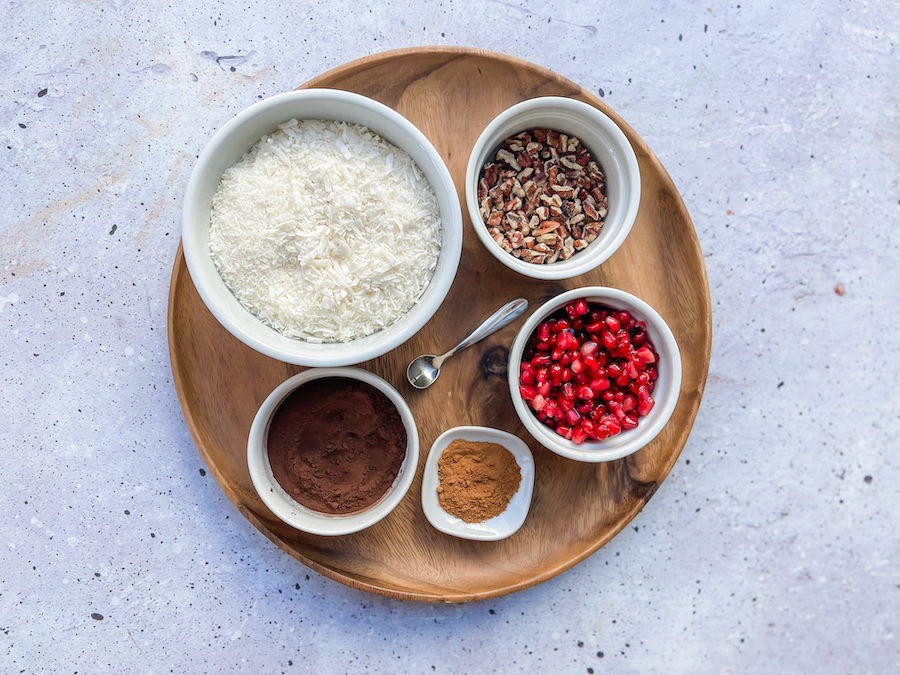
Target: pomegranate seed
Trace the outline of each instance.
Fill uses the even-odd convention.
[[[572,382],[562,384],[561,391],[564,397],[570,400],[574,401],[575,397],[575,389]]]
[[[540,367],[535,372],[535,380],[539,383],[547,381],[549,378],[549,370],[545,367]]]
[[[612,333],[617,333],[620,329],[620,325],[618,320],[613,316],[607,316],[605,320],[606,325]]]
[[[598,347],[597,343],[589,341],[581,345],[580,351],[582,355],[586,357],[592,355],[597,351]]]
[[[636,354],[641,361],[646,364],[654,363],[656,362],[656,358],[652,351],[645,346],[637,350]]]
[[[574,406],[575,410],[582,415],[589,415],[592,410],[592,404],[589,402],[584,402]]]
[[[561,409],[565,412],[574,408],[574,400],[567,398],[560,394],[556,399],[558,404]]]
[[[624,373],[629,379],[633,380],[637,378],[639,374],[635,363],[630,361],[629,361],[624,369]]]
[[[587,373],[592,376],[597,376],[599,369],[596,359],[593,355],[588,355],[581,359]]]
[[[598,425],[595,425],[594,432],[594,437],[599,440],[603,440],[609,436],[609,432],[606,426],[602,424]]]
[[[588,305],[585,299],[578,299],[573,302],[574,313],[579,316],[585,315],[588,311]]]
[[[630,413],[636,409],[637,405],[637,399],[633,394],[629,394],[624,397],[622,404],[622,408],[625,413]]]
[[[622,368],[619,364],[614,362],[607,367],[607,373],[610,378],[614,379],[618,379],[622,372]]]
[[[584,329],[584,322],[580,318],[572,321],[572,328],[580,331]]]
[[[608,430],[610,435],[616,435],[622,431],[622,427],[619,421],[615,420],[609,420],[604,424]]]
[[[590,377],[585,373],[581,372],[583,373],[573,374],[573,381],[576,386],[583,385],[588,385],[590,381]]]
[[[615,316],[620,324],[627,324],[631,320],[631,316],[629,312],[625,310],[621,310],[614,313]]]
[[[636,322],[634,329],[631,332],[632,343],[637,347],[643,345],[646,339],[646,325],[642,322]]]
[[[561,383],[562,373],[562,366],[557,363],[553,363],[550,368],[550,384],[555,387],[559,387]]]
[[[565,418],[571,425],[575,425],[578,421],[582,419],[580,413],[573,409],[565,412]]]
[[[611,331],[605,330],[599,334],[604,345],[608,350],[612,350],[616,348],[617,344],[616,337]]]
[[[611,390],[606,390],[601,395],[601,399],[607,402],[614,401],[615,396],[615,392]]]
[[[551,392],[551,383],[548,381],[543,381],[545,382],[538,383],[535,388],[536,393],[546,398]]]
[[[652,366],[647,368],[646,373],[650,381],[655,381],[658,377],[658,369]]]
[[[627,430],[637,428],[638,424],[638,420],[637,415],[633,414],[627,414],[621,421],[621,425],[622,429]]]
[[[623,372],[621,376],[614,381],[620,387],[627,387],[632,378],[628,377],[627,373]]]
[[[558,347],[556,347],[551,350],[550,357],[552,361],[559,361],[564,351]]]
[[[551,326],[551,331],[555,333],[559,333],[566,330],[570,328],[570,323],[564,319],[559,319]]]
[[[640,395],[640,388],[639,390],[637,410],[639,416],[646,416],[654,406],[655,402],[648,392],[643,398]]]
[[[544,406],[543,411],[548,417],[548,418],[556,416],[556,415],[560,410],[557,404],[552,400],[546,400]]]
[[[527,401],[530,401],[534,399],[536,395],[536,392],[534,388],[529,386],[520,386],[520,393],[523,399]]]
[[[543,322],[539,327],[537,331],[537,337],[540,342],[545,342],[549,340],[551,329],[551,324],[548,322]]]
[[[606,324],[602,321],[597,321],[586,325],[587,332],[592,334],[596,334],[606,329]]]
[[[583,419],[581,422],[581,428],[590,435],[594,429],[594,425],[591,421],[587,419]]]
[[[561,424],[556,427],[556,433],[566,438],[567,434],[573,433],[571,427]]]
[[[531,365],[535,367],[550,365],[551,361],[551,357],[545,354],[533,357],[531,361]]]
[[[570,364],[572,359],[570,352],[564,352],[559,360],[560,365],[566,366]]]
[[[595,323],[604,320],[599,311],[593,310],[588,313],[588,317],[585,323]]]
[[[530,386],[535,383],[534,372],[531,370],[522,370],[520,373],[520,384]]]
[[[582,373],[584,369],[584,365],[582,361],[578,359],[573,360],[570,366],[571,371],[576,375]]]
[[[545,407],[546,403],[545,399],[542,395],[538,394],[531,400],[531,406],[534,410],[539,412]]]
[[[602,404],[597,404],[593,409],[590,415],[591,420],[596,423],[603,416],[607,414],[606,407]]]
[[[588,434],[581,426],[573,428],[571,441],[577,445],[582,445],[587,438]]]
[[[567,382],[571,380],[572,374],[571,369],[567,367],[563,367],[561,375],[562,382]]]
[[[590,386],[580,386],[577,390],[577,394],[579,398],[591,400],[595,397],[595,393]]]
[[[610,385],[608,379],[604,378],[599,378],[591,381],[589,386],[595,394],[595,397],[600,395],[604,391],[608,389]]]
[[[622,405],[616,401],[610,401],[607,405],[608,410],[613,414],[619,419],[624,418],[625,414],[622,409]]]
[[[549,342],[538,342],[535,346],[536,351],[543,352],[550,351],[551,347]]]

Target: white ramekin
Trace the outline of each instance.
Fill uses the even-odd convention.
[[[425,325],[442,303],[456,274],[462,247],[462,217],[456,190],[448,169],[433,145],[410,121],[389,107],[361,95],[330,89],[309,89],[280,94],[256,103],[233,118],[216,133],[201,154],[192,172],[184,199],[182,237],[185,260],[200,297],[219,322],[235,337],[263,354],[288,363],[310,366],[340,366],[363,362],[382,355],[406,341]],[[423,171],[436,194],[442,218],[441,250],[434,274],[422,298],[408,313],[391,325],[369,336],[344,343],[317,344],[284,336],[243,307],[228,288],[219,274],[209,253],[209,224],[211,203],[224,172],[242,158],[264,135],[276,131],[277,125],[293,118],[335,120],[363,125],[408,153]]]
[[[635,296],[621,290],[604,287],[584,287],[571,290],[556,296],[536,310],[521,328],[510,351],[508,373],[510,392],[515,409],[524,426],[539,443],[559,455],[582,462],[604,462],[622,458],[636,452],[651,442],[663,429],[675,409],[680,393],[682,374],[680,354],[674,335],[660,315],[648,304]],[[573,300],[584,297],[588,302],[629,311],[636,319],[646,322],[646,332],[659,355],[658,370],[659,375],[653,390],[654,405],[648,415],[640,418],[638,427],[600,441],[588,440],[579,446],[561,436],[538,420],[533,411],[522,397],[519,388],[520,365],[526,344],[541,322]]]
[[[312,534],[331,536],[349,534],[371,526],[386,517],[402,500],[410,488],[417,470],[419,449],[418,433],[410,408],[400,394],[384,379],[366,370],[342,367],[338,368],[315,368],[306,370],[290,378],[276,388],[261,405],[252,424],[248,440],[248,468],[255,489],[266,506],[282,521],[294,528]],[[272,417],[284,399],[297,388],[313,380],[332,377],[347,378],[367,383],[385,394],[398,410],[407,434],[406,455],[394,483],[382,498],[366,510],[349,515],[339,515],[320,513],[303,506],[290,497],[274,477],[268,457],[267,438]]]
[[[639,167],[634,151],[622,130],[606,115],[592,106],[577,100],[561,97],[541,97],[519,103],[501,113],[485,128],[473,147],[466,170],[465,195],[469,217],[477,235],[488,250],[503,264],[528,277],[544,280],[553,280],[571,278],[592,270],[608,259],[624,242],[634,223],[638,210],[641,188]],[[509,137],[534,128],[547,128],[577,137],[601,166],[606,176],[606,190],[609,206],[605,222],[597,239],[567,260],[548,264],[534,264],[525,262],[504,251],[491,237],[481,216],[477,196],[477,189],[484,164]]]

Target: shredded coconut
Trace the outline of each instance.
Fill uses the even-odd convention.
[[[371,334],[400,319],[422,297],[437,265],[441,232],[440,210],[432,187],[408,154],[362,126],[342,122],[290,120],[260,142],[224,175],[213,199],[210,223],[210,252],[221,277],[243,306],[284,335],[314,342],[344,342]]]

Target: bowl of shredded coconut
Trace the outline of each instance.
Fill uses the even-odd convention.
[[[187,187],[183,210],[183,251],[193,281],[204,303],[228,331],[249,346],[280,361],[309,366],[343,366],[381,356],[410,338],[432,317],[444,299],[455,276],[462,248],[462,215],[456,191],[446,165],[431,143],[412,123],[391,108],[366,97],[338,90],[312,89],[281,94],[261,101],[240,113],[218,131],[198,159]]]

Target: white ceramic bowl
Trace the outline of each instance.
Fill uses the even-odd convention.
[[[509,363],[509,383],[511,396],[517,413],[524,426],[541,445],[564,457],[585,462],[602,462],[615,460],[632,454],[650,443],[662,430],[672,415],[680,394],[682,371],[679,349],[672,332],[658,313],[644,301],[624,291],[605,287],[583,287],[564,292],[543,305],[523,324],[510,350]],[[611,308],[628,310],[636,319],[646,322],[646,332],[659,355],[658,370],[659,375],[652,394],[655,404],[648,415],[640,418],[638,427],[600,441],[587,440],[580,446],[560,436],[539,421],[519,392],[519,377],[522,355],[526,344],[541,322],[571,301],[583,297],[590,303],[597,303]]]
[[[388,382],[371,372],[356,368],[318,368],[304,371],[288,379],[274,390],[259,408],[251,427],[248,442],[248,468],[255,489],[266,506],[280,519],[296,529],[313,534],[331,536],[353,533],[373,525],[388,515],[400,502],[409,490],[417,470],[419,446],[417,429],[411,411],[402,397]],[[349,378],[364,382],[384,393],[397,408],[407,433],[406,455],[397,477],[388,492],[377,502],[366,510],[349,515],[324,514],[303,506],[290,497],[274,477],[268,457],[267,438],[272,416],[285,398],[297,388],[312,380],[331,377]]]
[[[456,274],[462,247],[462,217],[456,190],[446,165],[428,139],[402,115],[382,104],[360,95],[330,89],[311,89],[284,93],[258,102],[234,117],[215,134],[198,159],[188,184],[183,207],[183,251],[192,279],[203,301],[220,323],[239,340],[267,356],[290,363],[311,366],[337,366],[358,363],[380,356],[408,340],[433,316],[445,297]],[[240,304],[219,275],[209,254],[209,225],[211,202],[224,172],[242,158],[261,138],[292,118],[338,120],[364,125],[409,154],[423,171],[437,196],[442,219],[441,251],[434,275],[422,298],[407,314],[388,327],[367,337],[343,343],[317,344],[286,337],[260,320]]]
[[[522,526],[529,510],[533,492],[535,471],[532,453],[526,444],[516,436],[493,428],[473,426],[462,426],[450,429],[442,434],[434,441],[427,459],[422,482],[422,506],[427,519],[439,531],[461,538],[485,541],[495,541],[509,537]],[[448,513],[441,508],[436,490],[439,484],[438,461],[442,453],[452,441],[458,439],[479,442],[496,443],[503,446],[513,454],[520,468],[521,478],[519,489],[511,499],[505,511],[496,517],[477,523],[468,523]]]
[[[603,263],[621,246],[634,224],[640,200],[640,173],[635,153],[624,133],[608,116],[586,103],[564,97],[541,97],[522,102],[501,113],[486,127],[476,142],[467,165],[465,191],[468,214],[476,233],[484,245],[500,262],[528,277],[545,280],[570,278],[586,273]],[[504,251],[490,236],[480,214],[477,196],[477,186],[485,163],[507,138],[533,128],[547,128],[577,137],[600,164],[607,178],[606,189],[609,206],[605,222],[597,239],[566,261],[538,265],[525,262]]]

